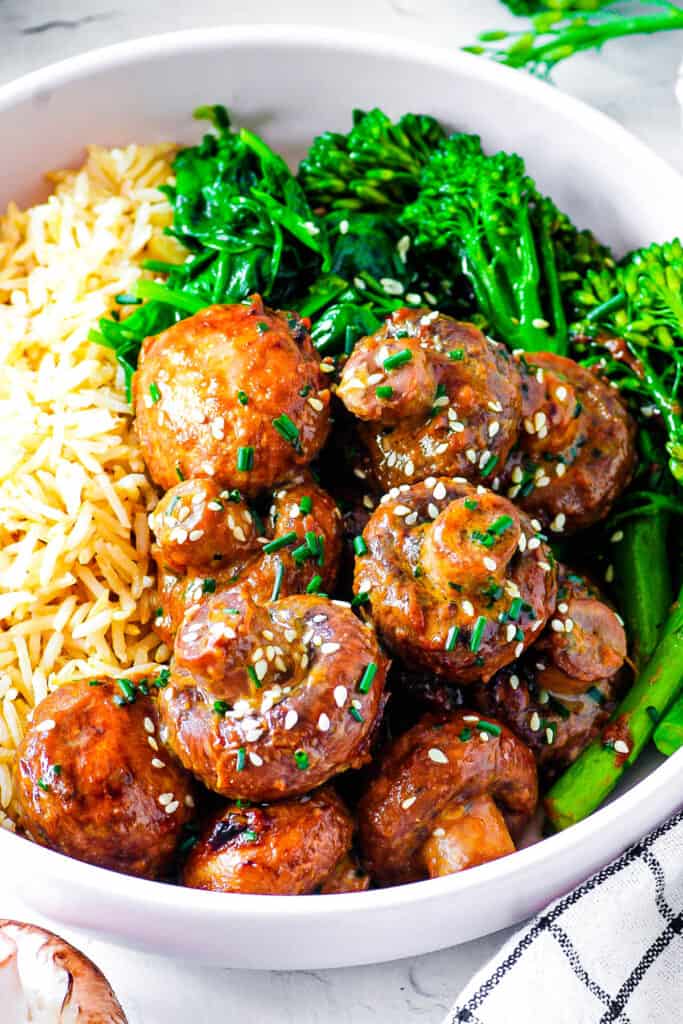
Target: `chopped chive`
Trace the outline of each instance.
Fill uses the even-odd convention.
[[[237,752],[236,761],[236,771],[240,772],[244,770],[246,763],[246,750],[244,747],[240,747]]]
[[[163,689],[168,685],[170,678],[170,668],[164,667],[159,672],[158,676],[153,681],[152,685],[159,689]]]
[[[139,305],[142,303],[142,299],[130,293],[121,293],[115,296],[115,301],[120,305]]]
[[[358,688],[361,693],[368,693],[371,688],[373,682],[378,670],[377,664],[371,661],[366,667],[358,685]]]
[[[257,329],[258,333],[262,335],[270,330],[270,325],[264,322],[257,322]]]
[[[279,558],[278,561],[275,578],[270,600],[275,601],[279,599],[284,575],[284,564]]]
[[[302,514],[309,514],[312,509],[312,499],[309,495],[304,495],[301,499],[299,505],[299,509]]]
[[[298,770],[306,770],[309,766],[309,759],[308,755],[305,751],[300,749],[295,751],[294,757]]]
[[[236,489],[231,489],[228,493],[228,500],[234,503],[240,503],[242,498],[241,491],[235,488]]]
[[[252,664],[247,667],[247,673],[251,681],[257,689],[261,689],[261,683]]]
[[[241,837],[249,841],[254,842],[258,840],[258,835],[253,829],[248,829],[241,833]]]
[[[102,685],[101,681],[97,680],[92,680],[87,684],[91,687],[97,687]]]
[[[50,791],[50,785],[41,778],[37,779],[37,784],[43,791],[48,792]]]
[[[291,531],[278,538],[274,539],[263,546],[263,552],[269,554],[277,551],[294,543],[298,538],[296,531]]]
[[[453,361],[459,361],[463,360],[464,356],[464,349],[459,348],[448,351],[448,355],[449,359]]]
[[[134,703],[136,696],[134,687],[129,680],[121,678],[116,680],[117,685],[122,692],[128,703]]]
[[[483,533],[479,531],[473,531],[470,536],[475,543],[478,543],[485,547],[490,548],[494,546],[495,542],[495,537],[487,533]]]
[[[149,387],[150,396],[155,404],[160,400],[161,396],[160,391],[156,382],[152,382]]]
[[[300,443],[299,430],[289,416],[285,412],[271,422],[274,428],[286,442],[296,449],[300,449]]]
[[[568,574],[567,580],[578,585],[581,585],[585,582],[581,576],[574,574]]]
[[[606,699],[603,693],[595,686],[592,686],[586,690],[586,695],[590,697],[593,701],[599,705],[604,704]]]
[[[557,733],[557,723],[551,722],[544,722],[545,728],[546,742],[551,746],[555,741]]]
[[[146,680],[142,679],[137,685],[138,691],[145,696],[148,696],[150,692]]]
[[[390,371],[399,367],[411,361],[413,357],[411,349],[404,349],[386,358],[383,363],[383,367],[386,371]]]
[[[446,652],[450,652],[454,650],[460,631],[459,627],[457,625],[450,627],[447,635],[445,647]]]
[[[387,385],[385,386],[378,386],[376,389],[376,394],[377,398],[387,400],[393,398],[393,387]]]
[[[248,395],[243,390],[239,390],[237,394],[238,400],[243,406],[247,405],[249,401]]]
[[[214,701],[213,706],[213,712],[220,716],[224,716],[227,712],[231,710],[231,705],[224,700],[218,700]]]
[[[305,541],[312,556],[315,557],[320,554],[320,538],[312,531],[305,531]]]
[[[214,593],[216,590],[216,582],[215,578],[204,578],[202,585],[202,593],[205,594]]]
[[[468,741],[472,736],[472,730],[466,726],[459,734],[459,739],[464,742]]]
[[[358,722],[361,723],[365,721],[359,709],[353,706],[349,706],[349,711],[350,715]]]
[[[300,389],[298,393],[300,396],[305,398],[310,392],[313,385],[307,384]]]
[[[485,465],[481,470],[481,477],[487,477],[491,473],[499,461],[498,456],[492,455],[487,461]]]
[[[59,776],[60,776],[62,772],[62,768],[61,764],[54,764],[52,767],[52,771],[54,775]]]
[[[484,631],[488,620],[483,616],[479,616],[477,619],[472,632],[470,643],[470,650],[474,653],[478,653],[482,640]]]
[[[368,549],[366,543],[364,539],[361,535],[357,535],[354,539],[353,543],[354,551],[357,556],[362,556],[366,554]]]
[[[475,511],[478,507],[478,502],[475,500],[467,498],[464,502],[465,508],[470,511]]]
[[[481,720],[477,723],[476,727],[479,731],[484,732],[494,736],[499,736],[502,730],[500,726],[494,723],[491,723],[485,720]]]
[[[127,706],[128,702],[125,698],[119,695],[115,695],[113,698],[113,703],[119,707],[123,707]]]
[[[183,482],[185,479],[185,477],[182,471],[180,466],[176,463],[175,470],[176,474],[179,480],[179,481]]]
[[[369,602],[369,595],[367,591],[363,591],[354,596],[351,602],[351,607],[354,608]]]
[[[514,597],[507,614],[512,621],[516,621],[518,619],[522,609],[523,603],[522,599],[519,597]]]
[[[311,552],[307,544],[304,543],[296,548],[292,552],[292,556],[296,564],[300,564],[311,557]]]
[[[508,515],[502,515],[493,523],[487,528],[487,533],[488,532],[497,536],[501,536],[509,527],[513,525],[513,519]]]
[[[306,588],[306,594],[314,594],[319,591],[320,586],[322,585],[323,581],[322,577],[317,573],[310,581]]]
[[[324,541],[325,539],[323,534],[318,535],[317,541],[319,554],[318,555],[317,563],[319,567],[324,567],[325,558]]]
[[[241,472],[248,472],[253,469],[254,459],[254,450],[252,446],[244,446],[238,448],[237,455],[237,470]]]

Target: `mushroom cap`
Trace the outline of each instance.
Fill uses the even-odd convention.
[[[0,920],[0,997],[3,1024],[25,1024],[28,1020],[36,1024],[127,1024],[127,1017],[106,979],[94,963],[78,950],[55,934],[34,925],[10,920]]]

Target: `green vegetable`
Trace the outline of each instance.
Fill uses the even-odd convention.
[[[512,348],[566,353],[569,340],[565,308],[576,280],[589,266],[602,266],[608,254],[589,234],[578,232],[552,202],[540,194],[519,156],[502,152],[486,156],[476,135],[454,135],[440,146],[422,172],[418,199],[407,208],[400,220],[414,236],[417,252],[444,252],[451,265],[460,264],[476,298],[479,309],[494,334]]]
[[[604,743],[614,729],[613,723],[607,724],[600,738],[591,743],[553,786],[546,797],[545,804],[547,816],[556,829],[563,829],[583,819],[599,807],[618,782],[626,767],[633,764],[652,734],[655,723],[653,718],[661,716],[664,711],[678,696],[683,686],[683,589],[665,625],[662,636],[651,659],[638,675],[635,683],[615,712],[612,721],[618,725],[617,736],[623,736],[629,752],[625,755]]]
[[[584,317],[575,326],[575,333],[588,337],[587,350],[631,402],[645,432],[649,431],[648,421],[654,412],[666,431],[669,467],[676,482],[683,482],[683,412],[681,406],[683,371],[683,245],[677,238],[671,242],[637,250],[620,267],[588,272],[582,285],[575,293],[575,300]],[[605,342],[605,336],[623,338],[626,352],[613,351]]]
[[[683,747],[683,697],[679,697],[666,714],[654,732],[654,742],[657,748],[662,754],[669,756]]]
[[[615,570],[615,583],[619,606],[630,643],[631,656],[638,670],[644,668],[654,651],[673,598],[666,541],[668,518],[666,512],[647,517],[636,517],[625,520],[619,530],[623,538],[610,546]]]
[[[683,11],[672,0],[641,0],[634,13],[622,14],[619,3],[602,0],[537,0],[504,0],[514,13],[535,15],[528,30],[520,32],[491,31],[480,34],[478,44],[464,48],[469,52],[488,56],[513,68],[526,68],[535,73],[546,77],[558,63],[582,51],[601,48],[607,41],[632,35],[640,35],[683,29]]]
[[[347,135],[327,131],[317,137],[299,169],[299,180],[311,203],[315,206],[348,210],[370,210],[402,207],[416,195],[418,180],[421,169],[444,137],[443,129],[434,118],[422,115],[406,114],[395,124],[379,108],[366,112],[354,109],[352,131]]]

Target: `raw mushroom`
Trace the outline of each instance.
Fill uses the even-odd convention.
[[[127,1024],[127,1019],[104,975],[86,956],[54,934],[36,926],[4,919],[0,924],[0,1001],[3,1024]]]

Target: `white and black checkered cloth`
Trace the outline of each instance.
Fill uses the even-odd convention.
[[[574,890],[549,906],[506,943],[497,956],[467,984],[443,1024],[645,1024],[680,1024],[683,1020],[683,811],[627,850],[623,855]]]

